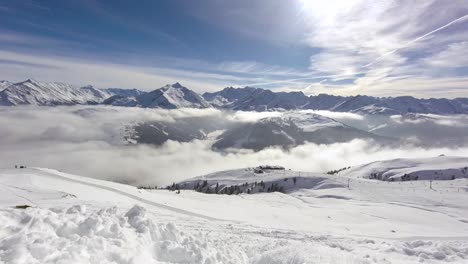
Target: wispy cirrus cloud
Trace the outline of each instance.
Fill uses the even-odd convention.
[[[449,96],[464,96],[464,91],[459,89],[468,75],[466,71],[447,70],[447,68],[460,68],[468,66],[464,58],[468,57],[464,44],[468,39],[467,29],[468,3],[462,0],[448,1],[435,0],[423,1],[401,1],[385,0],[381,1],[361,0],[352,1],[336,0],[325,1],[307,0],[297,0],[286,4],[276,3],[272,5],[267,1],[256,1],[252,6],[243,1],[239,1],[234,4],[221,4],[216,1],[208,1],[193,10],[195,16],[224,28],[255,39],[263,39],[275,45],[285,45],[294,50],[296,45],[312,47],[309,68],[302,71],[302,75],[283,75],[269,82],[245,83],[249,85],[257,85],[284,90],[301,90],[308,93],[328,93],[348,95],[355,94],[368,94],[384,96],[402,94],[423,97],[438,97],[442,94]],[[247,71],[255,69],[256,63],[235,65]],[[217,15],[210,17],[207,10]],[[410,85],[416,85],[416,89],[409,89]],[[347,82],[336,83],[341,80],[351,80]]]
[[[315,1],[308,1],[304,6],[305,11],[310,17],[310,26],[306,41],[309,45],[322,48],[321,53],[311,56],[310,70],[332,74],[364,72],[361,76],[356,76],[352,83],[333,87],[333,92],[343,94],[354,94],[359,93],[384,96],[403,95],[411,95],[423,97],[439,96],[443,93],[447,96],[462,96],[460,83],[466,82],[466,73],[457,73],[442,70],[436,64],[450,64],[447,55],[453,56],[455,51],[459,57],[466,53],[459,46],[467,40],[467,36],[459,33],[465,31],[468,15],[468,5],[462,1],[426,1],[422,2],[384,1],[379,2],[362,0],[332,7],[337,1],[328,2],[330,10],[329,14],[318,11],[321,4],[314,5]],[[458,67],[468,66],[464,61],[458,59]]]

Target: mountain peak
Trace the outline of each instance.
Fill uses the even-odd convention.
[[[34,79],[30,78],[28,79],[27,80],[22,82],[23,83],[27,83],[36,84],[36,85],[40,83]]]
[[[175,83],[171,85],[171,86],[175,88],[183,88],[183,86],[178,82]]]

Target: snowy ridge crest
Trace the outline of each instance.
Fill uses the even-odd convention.
[[[265,89],[250,87],[239,88],[227,87],[220,91],[201,95],[178,83],[165,86],[147,93],[136,89],[124,89],[116,88],[100,89],[88,86],[78,88],[64,83],[52,83],[38,82],[30,79],[19,83],[13,83],[6,81],[0,81],[0,105],[8,106],[32,104],[49,106],[56,105],[92,104],[102,104],[118,106],[172,109],[181,108],[208,108],[212,107],[223,109],[249,111],[302,110],[310,109],[369,114],[381,114],[386,115],[419,113],[430,114],[468,114],[468,98],[445,99],[441,98],[420,99],[409,96],[389,97],[376,97],[361,95],[347,97],[322,94],[314,96],[308,96],[301,92],[275,92]]]

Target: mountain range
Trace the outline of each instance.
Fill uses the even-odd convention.
[[[138,96],[130,95],[126,95],[119,93],[103,101],[103,104],[118,106],[125,106],[151,108],[176,109],[177,108],[208,108],[213,107],[202,96],[178,83],[167,85],[159,89],[154,90],[150,92],[141,92]]]
[[[327,144],[350,141],[356,139],[371,140],[382,145],[391,145],[399,142],[399,139],[388,136],[382,136],[347,125],[331,118],[312,113],[284,112],[277,116],[266,117],[253,121],[237,120],[230,118],[221,118],[217,116],[194,116],[177,119],[177,122],[169,121],[149,121],[130,126],[124,138],[130,144],[141,144],[162,145],[168,140],[180,142],[190,142],[196,139],[201,140],[210,140],[212,150],[223,152],[238,149],[247,149],[258,151],[270,147],[276,147],[287,149],[308,143]]]
[[[307,143],[305,142],[320,144],[329,144],[341,142],[347,142],[356,139],[374,140],[376,142],[383,144],[391,144],[398,141],[389,137],[384,137],[352,127],[327,117],[311,113],[286,112],[282,116],[262,118],[256,122],[246,122],[225,130],[216,140],[212,147],[214,150],[239,149],[250,149],[258,151],[268,147],[281,147],[286,149],[300,145]]]
[[[110,88],[100,89],[92,86],[76,87],[69,84],[56,82],[40,82],[29,79],[23,82],[15,83],[0,80],[0,106],[29,105],[52,106],[59,105],[92,104],[100,104],[117,106],[172,109],[179,108],[212,108],[248,111],[295,110],[303,109],[326,110],[340,112],[350,112],[366,114],[383,114],[388,115],[414,113],[439,114],[468,114],[468,98],[447,99],[443,98],[420,99],[409,96],[389,97],[376,97],[361,95],[347,97],[324,94],[313,96],[308,96],[301,92],[275,92],[265,89],[250,87],[239,88],[227,87],[220,91],[209,93],[205,93],[201,95],[178,83],[162,87],[149,92],[133,89]]]
[[[53,106],[60,105],[93,104],[98,104],[107,98],[115,95],[130,96],[138,95],[145,92],[143,92],[133,89],[134,90],[116,88],[102,89],[94,88],[93,86],[75,87],[69,84],[57,82],[40,82],[30,79],[17,83],[11,83],[7,81],[0,81],[0,105],[6,106],[27,105]]]

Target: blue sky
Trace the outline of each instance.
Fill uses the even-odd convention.
[[[32,78],[44,81],[60,81],[80,85],[92,84],[98,87],[124,87],[151,90],[177,81],[199,92],[217,90],[227,86],[254,86],[282,91],[302,91],[307,94],[329,93],[346,95],[365,94],[381,96],[410,95],[422,97],[447,97],[468,96],[468,2],[462,0],[446,1],[442,0],[412,1],[386,0],[379,1],[361,0],[350,1],[340,0],[299,0],[283,1],[253,0],[223,1],[215,0],[193,1],[124,1],[90,0],[76,1],[0,0],[0,79],[15,81]]]

